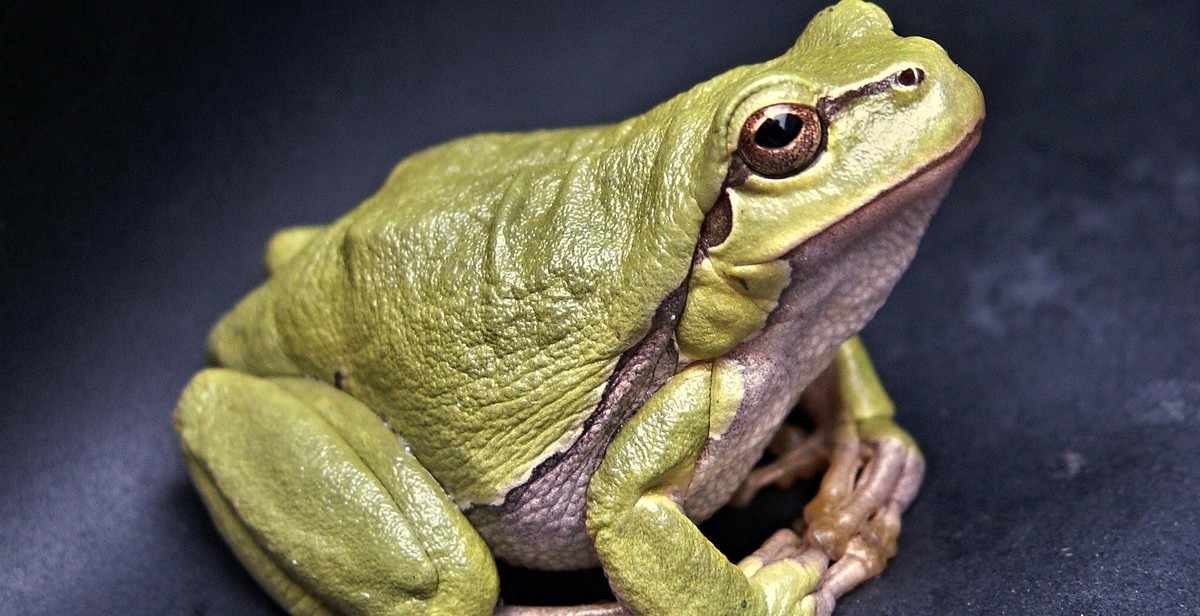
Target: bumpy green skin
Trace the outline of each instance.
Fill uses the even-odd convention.
[[[289,229],[272,239],[266,259],[271,276],[220,321],[209,338],[210,368],[187,385],[175,417],[191,474],[221,531],[256,578],[292,613],[486,614],[497,601],[493,557],[458,509],[502,502],[541,462],[575,443],[609,383],[619,358],[645,337],[664,298],[686,283],[686,306],[674,335],[682,366],[634,415],[608,447],[588,492],[588,531],[623,603],[644,614],[811,613],[820,572],[790,560],[734,566],[707,543],[678,507],[678,497],[716,424],[727,425],[739,408],[744,381],[719,358],[761,331],[790,277],[783,256],[952,148],[983,115],[976,86],[930,41],[895,37],[885,14],[873,5],[847,0],[819,14],[791,51],[772,61],[732,70],[627,121],[600,127],[467,137],[420,152],[401,162],[378,193],[329,226]],[[858,100],[829,128],[825,155],[801,175],[771,181],[752,176],[729,195],[734,223],[727,239],[692,266],[702,223],[725,186],[739,130],[750,112],[781,100],[810,105],[880,79],[914,63],[924,66],[937,98],[896,93]]]
[[[340,374],[344,389],[384,416],[399,434],[413,435],[412,449],[459,503],[489,503],[523,480],[537,461],[572,441],[596,403],[617,358],[645,335],[657,304],[686,277],[699,226],[721,183],[725,153],[713,131],[712,110],[702,103],[721,95],[719,82],[614,127],[469,137],[427,150],[400,163],[381,191],[316,237],[221,321],[210,338],[211,357],[220,365],[257,374],[310,375],[330,381]]]

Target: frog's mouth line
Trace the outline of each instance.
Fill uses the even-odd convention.
[[[938,158],[921,167],[902,180],[872,197],[844,217],[777,257],[791,262],[795,265],[823,261],[837,255],[846,244],[868,235],[882,224],[918,201],[930,216],[945,195],[957,173],[978,143],[981,133],[981,119],[954,147]]]

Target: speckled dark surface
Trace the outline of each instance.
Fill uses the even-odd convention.
[[[168,420],[174,397],[203,360],[202,341],[210,322],[259,280],[261,243],[278,226],[330,219],[371,193],[397,159],[425,145],[483,129],[517,129],[608,121],[625,117],[730,66],[773,56],[790,44],[819,3],[657,3],[651,8],[533,6],[513,10],[444,7],[348,9],[327,1],[269,11],[257,3],[220,2],[208,7],[152,2],[89,3],[72,9],[21,1],[0,4],[0,556],[0,614],[259,614],[278,613],[220,541],[186,480]],[[1121,9],[1104,2],[886,2],[899,31],[937,39],[982,84],[990,110],[982,143],[935,220],[914,265],[864,335],[907,426],[927,452],[929,468],[923,493],[907,515],[898,557],[883,576],[845,597],[838,614],[1200,614],[1200,62],[1200,4],[1177,0]],[[799,507],[799,493],[774,493],[760,511],[724,513],[707,526],[732,553],[748,549]],[[558,579],[511,593],[566,585]]]

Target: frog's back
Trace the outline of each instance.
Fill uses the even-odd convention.
[[[330,381],[368,403],[409,441],[415,453],[459,503],[494,503],[526,479],[538,463],[573,443],[596,408],[617,359],[646,335],[657,306],[685,278],[703,213],[701,203],[687,201],[692,191],[663,180],[663,171],[643,162],[669,157],[658,150],[671,145],[629,122],[611,127],[469,137],[425,151],[401,162],[379,193],[321,232],[220,322],[210,338],[210,352],[218,363],[259,374],[302,374]]]

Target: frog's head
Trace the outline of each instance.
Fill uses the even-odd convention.
[[[875,5],[847,0],[818,13],[792,49],[775,60],[749,68],[719,111],[716,120],[731,158],[728,187],[733,209],[733,222],[728,237],[710,252],[734,264],[757,263],[777,258],[854,212],[926,175],[952,176],[976,143],[983,114],[983,98],[975,82],[949,59],[939,45],[926,39],[894,35],[887,15]]]
[[[717,199],[707,215],[699,246],[710,274],[693,269],[692,284],[700,293],[691,294],[682,324],[681,348],[692,358],[718,355],[763,326],[783,288],[815,275],[816,263],[849,279],[871,269],[869,285],[859,284],[866,317],[877,307],[909,261],[931,213],[977,141],[984,110],[981,92],[971,77],[954,64],[936,43],[922,38],[896,36],[885,13],[876,6],[856,0],[845,0],[817,15],[792,48],[780,58],[728,72],[703,85],[696,94],[719,102],[709,137],[714,158],[710,174],[724,173]],[[887,245],[889,263],[882,268],[852,254],[865,237]],[[718,315],[747,310],[761,314],[747,315],[740,330]],[[766,264],[788,264],[790,275]],[[842,282],[825,280],[825,293]],[[840,265],[838,260],[856,259],[860,262]]]

